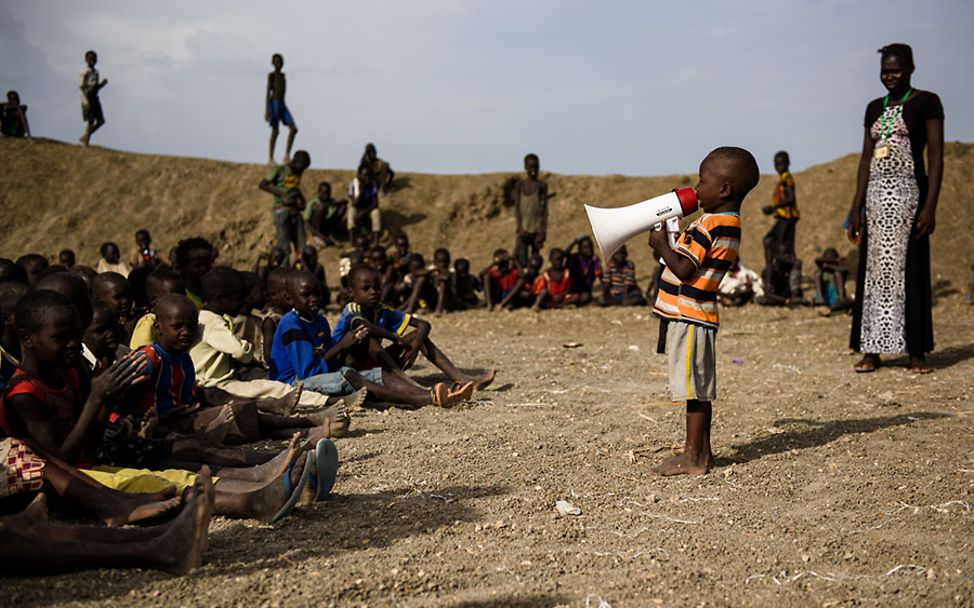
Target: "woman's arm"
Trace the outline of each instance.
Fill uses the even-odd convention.
[[[854,243],[859,243],[860,235],[860,225],[863,206],[865,199],[868,182],[870,166],[873,154],[874,144],[868,126],[864,131],[864,137],[857,175],[856,191],[851,206],[849,218],[848,239]]]
[[[916,238],[928,236],[934,232],[936,207],[938,203],[943,174],[944,123],[943,119],[926,120],[929,166],[928,189],[924,207],[917,219],[916,228]]]

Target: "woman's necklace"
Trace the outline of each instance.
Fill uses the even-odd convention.
[[[881,116],[882,118],[880,142],[874,149],[874,158],[878,160],[883,159],[889,156],[891,149],[888,139],[891,133],[893,125],[895,121],[895,116],[886,116],[886,110],[889,104],[890,96],[888,93],[884,99]],[[913,91],[911,86],[902,97],[899,105],[902,106]]]

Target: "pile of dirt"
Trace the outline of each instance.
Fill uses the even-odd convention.
[[[74,248],[81,263],[96,264],[100,243],[114,239],[126,251],[137,228],[150,228],[159,249],[164,251],[186,236],[201,235],[217,243],[222,259],[237,265],[250,264],[273,240],[269,197],[256,187],[268,167],[200,159],[144,155],[36,139],[35,143],[6,139],[0,142],[0,230],[4,235],[0,255],[14,257],[30,251],[53,256],[62,248]],[[517,174],[439,175],[409,173],[398,175],[396,189],[383,199],[384,223],[391,233],[405,230],[410,236],[415,250],[429,254],[437,246],[447,246],[455,257],[468,257],[476,269],[487,263],[494,248],[512,246],[514,225],[508,192]],[[673,188],[695,184],[695,167],[688,167],[688,175],[657,177],[543,175],[552,191],[549,246],[563,246],[589,228],[582,205],[588,203],[611,207],[631,204]],[[933,246],[933,277],[957,286],[969,279],[974,247],[969,236],[974,225],[974,145],[955,143],[946,147],[946,169]],[[796,173],[798,199],[803,217],[798,230],[798,253],[808,264],[826,247],[835,246],[844,254],[853,248],[844,237],[842,226],[855,188],[856,154]],[[776,176],[766,174],[745,204],[742,258],[750,266],[761,268],[761,239],[773,221],[758,211],[770,199]],[[330,181],[337,195],[352,177],[352,171],[311,169],[302,182],[309,200],[319,181]],[[630,250],[641,276],[648,276],[652,269],[644,237],[635,238]],[[321,253],[328,270],[334,269],[338,251],[332,248]]]

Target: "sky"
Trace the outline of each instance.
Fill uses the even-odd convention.
[[[693,173],[708,150],[721,145],[739,145],[755,153],[763,172],[771,172],[774,151],[787,149],[797,170],[859,150],[866,102],[883,95],[877,49],[892,41],[912,44],[917,66],[913,85],[939,93],[946,109],[946,140],[974,142],[974,35],[974,3],[969,0],[816,0],[659,2],[647,0],[373,0],[369,2],[133,1],[9,0],[0,5],[0,88],[19,90],[35,135],[75,142],[83,131],[78,86],[87,48],[99,52],[98,70],[110,83],[101,93],[107,121],[92,143],[122,150],[265,163],[270,129],[263,120],[266,80],[272,53],[283,53],[288,82],[287,102],[299,128],[295,147],[309,150],[313,167],[354,169],[367,141],[397,170],[433,173],[476,173],[520,170],[525,153],[538,153],[544,171],[569,174],[667,175]]]

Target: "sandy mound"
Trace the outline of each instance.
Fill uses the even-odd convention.
[[[256,188],[267,167],[199,159],[145,155],[38,140],[34,144],[8,139],[0,140],[0,158],[5,169],[0,177],[0,227],[4,235],[0,255],[14,257],[33,250],[53,257],[61,247],[75,248],[80,263],[96,264],[101,242],[114,239],[127,251],[136,228],[149,227],[160,250],[166,250],[180,238],[198,234],[211,239],[221,248],[221,259],[240,265],[252,263],[258,251],[268,246],[273,237],[269,197]],[[506,193],[514,172],[473,175],[402,174],[398,189],[382,201],[386,226],[393,231],[407,230],[417,251],[428,254],[437,246],[446,245],[456,257],[469,257],[476,269],[487,263],[494,248],[511,246],[514,224]],[[971,144],[948,144],[946,151],[946,168],[933,250],[933,276],[958,286],[969,280],[974,248],[969,236],[974,226],[974,155]],[[581,204],[626,205],[695,181],[696,173],[678,176],[652,177],[544,175],[553,194],[549,246],[562,246],[589,227]],[[855,186],[856,155],[850,155],[796,174],[799,202],[803,216],[798,232],[799,253],[808,264],[826,246],[836,246],[844,254],[851,248],[841,229]],[[758,210],[769,201],[775,178],[765,175],[745,206],[743,261],[761,267],[760,240],[772,222]],[[319,181],[330,180],[336,193],[343,193],[352,171],[312,170],[304,179],[304,190],[310,200]],[[636,238],[630,249],[642,277],[651,271],[644,237]],[[335,268],[337,253],[333,248],[321,254],[329,271]]]

